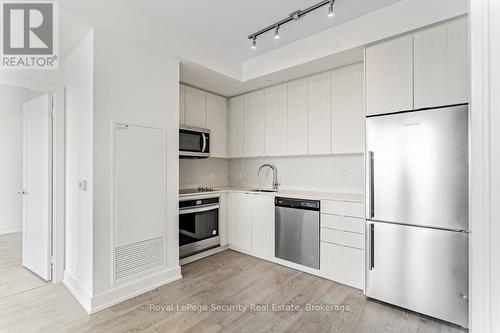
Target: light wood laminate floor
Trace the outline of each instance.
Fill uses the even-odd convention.
[[[183,279],[157,289],[90,316],[86,313],[63,285],[45,284],[36,288],[0,297],[0,332],[212,332],[361,332],[372,333],[433,332],[464,332],[460,328],[381,303],[367,300],[360,291],[349,287],[233,251],[228,250],[182,267]],[[178,311],[175,306],[190,304],[204,305],[263,304],[335,304],[349,306],[348,311],[290,311],[228,311],[212,312]],[[174,307],[173,311],[151,311],[151,305]],[[2,271],[10,268],[2,266]]]
[[[22,233],[15,233],[0,235],[0,298],[44,286],[48,283],[27,269],[22,266]]]

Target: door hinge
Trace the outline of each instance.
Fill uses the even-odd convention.
[[[49,113],[49,117],[52,118],[54,118],[54,112],[55,111],[51,110],[47,113]]]

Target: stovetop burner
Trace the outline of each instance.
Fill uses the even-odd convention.
[[[180,189],[179,192],[181,194],[190,194],[197,193],[210,192],[215,191],[215,189],[211,187],[198,187],[196,188],[184,189]]]

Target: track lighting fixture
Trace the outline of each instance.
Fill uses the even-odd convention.
[[[274,33],[274,39],[278,39],[280,38],[279,31],[279,26],[276,26]]]
[[[247,37],[252,40],[251,45],[251,49],[256,49],[256,41],[257,37],[269,31],[274,30],[274,39],[280,39],[279,29],[281,25],[288,23],[292,21],[297,21],[307,14],[328,4],[328,17],[332,17],[335,15],[334,10],[334,4],[335,0],[324,0],[310,7],[303,10],[297,10],[289,14],[287,18],[284,19],[254,33]]]
[[[334,12],[334,1],[330,1],[330,3],[328,9],[328,17],[333,17],[335,15]]]

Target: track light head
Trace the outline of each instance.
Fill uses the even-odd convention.
[[[333,17],[335,15],[334,10],[334,2],[332,1],[331,0],[328,8],[328,17]]]
[[[278,39],[280,38],[279,31],[279,26],[276,26],[274,33],[274,39]]]
[[[257,48],[256,43],[256,38],[255,36],[252,40],[251,44],[251,48],[254,49],[256,49]]]

